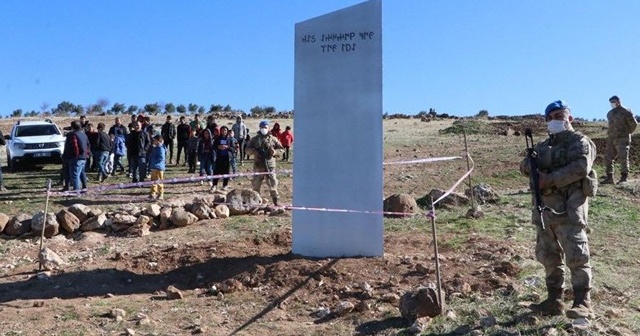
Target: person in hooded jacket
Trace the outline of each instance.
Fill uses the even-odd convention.
[[[281,131],[280,124],[278,123],[274,123],[274,125],[270,132],[276,139],[280,139],[281,133],[282,135],[282,129]]]
[[[285,161],[289,161],[290,151],[291,146],[293,143],[294,139],[292,131],[290,126],[286,126],[285,131],[280,135],[279,139],[281,143],[284,148],[284,151],[282,160]]]
[[[124,173],[125,169],[122,163],[122,158],[127,154],[125,136],[120,130],[117,130],[111,135],[113,140],[112,147],[112,152],[114,155],[114,164],[112,174],[113,177],[116,173],[116,170],[120,169],[120,173]]]

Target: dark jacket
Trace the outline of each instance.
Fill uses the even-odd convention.
[[[92,132],[85,132],[86,137],[87,136],[89,143],[89,147],[92,152],[95,151],[97,151],[97,147],[99,135],[100,134],[96,131]]]
[[[216,154],[216,159],[229,159],[234,155],[235,149],[234,144],[238,144],[236,139],[225,136],[226,137],[218,137],[214,142],[214,146]],[[218,147],[224,145],[229,147],[223,150]]]
[[[186,142],[190,139],[191,128],[188,124],[184,123],[185,124],[179,124],[176,129],[178,142]]]
[[[109,130],[108,135],[126,135],[128,134],[128,130],[127,127],[121,124],[120,125],[116,125],[114,124]]]
[[[204,133],[212,134],[209,129],[204,129],[202,132],[202,136],[199,137],[198,147],[197,150],[198,158],[202,161],[206,157],[213,159],[215,159],[215,153],[214,142],[211,136],[207,140],[204,136]]]
[[[98,137],[96,147],[96,151],[110,151],[112,146],[111,144],[111,140],[108,134],[103,131],[99,131],[98,133]]]
[[[127,144],[127,150],[129,155],[132,156],[142,157],[146,157],[149,150],[151,146],[151,142],[148,133],[144,131],[134,131],[130,133]]]
[[[73,131],[66,135],[63,159],[85,159],[89,157],[90,150],[89,149],[89,141],[86,134],[81,131]]]
[[[161,135],[165,141],[166,143],[166,140],[173,140],[176,136],[176,126],[170,122],[166,122],[162,125],[161,130]]]

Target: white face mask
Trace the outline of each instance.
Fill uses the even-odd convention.
[[[548,132],[551,134],[556,134],[561,132],[567,130],[567,121],[563,120],[552,120],[548,122]]]
[[[615,109],[617,106],[617,104],[612,102],[613,103],[610,103],[612,109]]]
[[[263,135],[267,135],[268,131],[266,128],[262,128],[258,131]]]

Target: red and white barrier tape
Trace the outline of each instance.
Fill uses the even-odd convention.
[[[52,196],[76,196],[86,193],[104,192],[110,190],[147,187],[156,184],[165,184],[188,183],[203,181],[209,181],[213,179],[220,179],[238,177],[274,174],[291,174],[294,170],[275,170],[271,172],[257,172],[215,175],[201,176],[195,177],[195,176],[140,182],[122,183],[96,186],[76,191],[55,192],[47,191]],[[385,211],[363,210],[343,209],[319,207],[284,205],[283,208],[291,210],[321,211],[326,212],[357,213],[396,216],[415,216],[415,213],[393,212]],[[459,159],[463,157],[454,156],[450,157],[442,157],[400,161],[386,162],[382,165],[412,164],[419,163],[427,163]],[[474,169],[473,161],[467,152],[467,156],[472,164],[469,170],[456,181],[446,192],[433,202],[434,205],[449,195],[471,174]],[[99,197],[107,197],[110,199],[118,198],[117,195],[95,195]],[[425,216],[435,218],[435,213],[428,211]],[[131,197],[132,200],[145,201],[147,198],[139,198]]]

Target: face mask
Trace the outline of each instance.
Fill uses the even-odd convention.
[[[548,132],[551,134],[556,134],[566,130],[567,129],[565,120],[552,120],[548,122]]]
[[[617,105],[616,103],[610,103],[612,109],[614,109],[618,106]]]
[[[262,128],[259,130],[262,135],[267,135],[268,131],[266,128]]]

